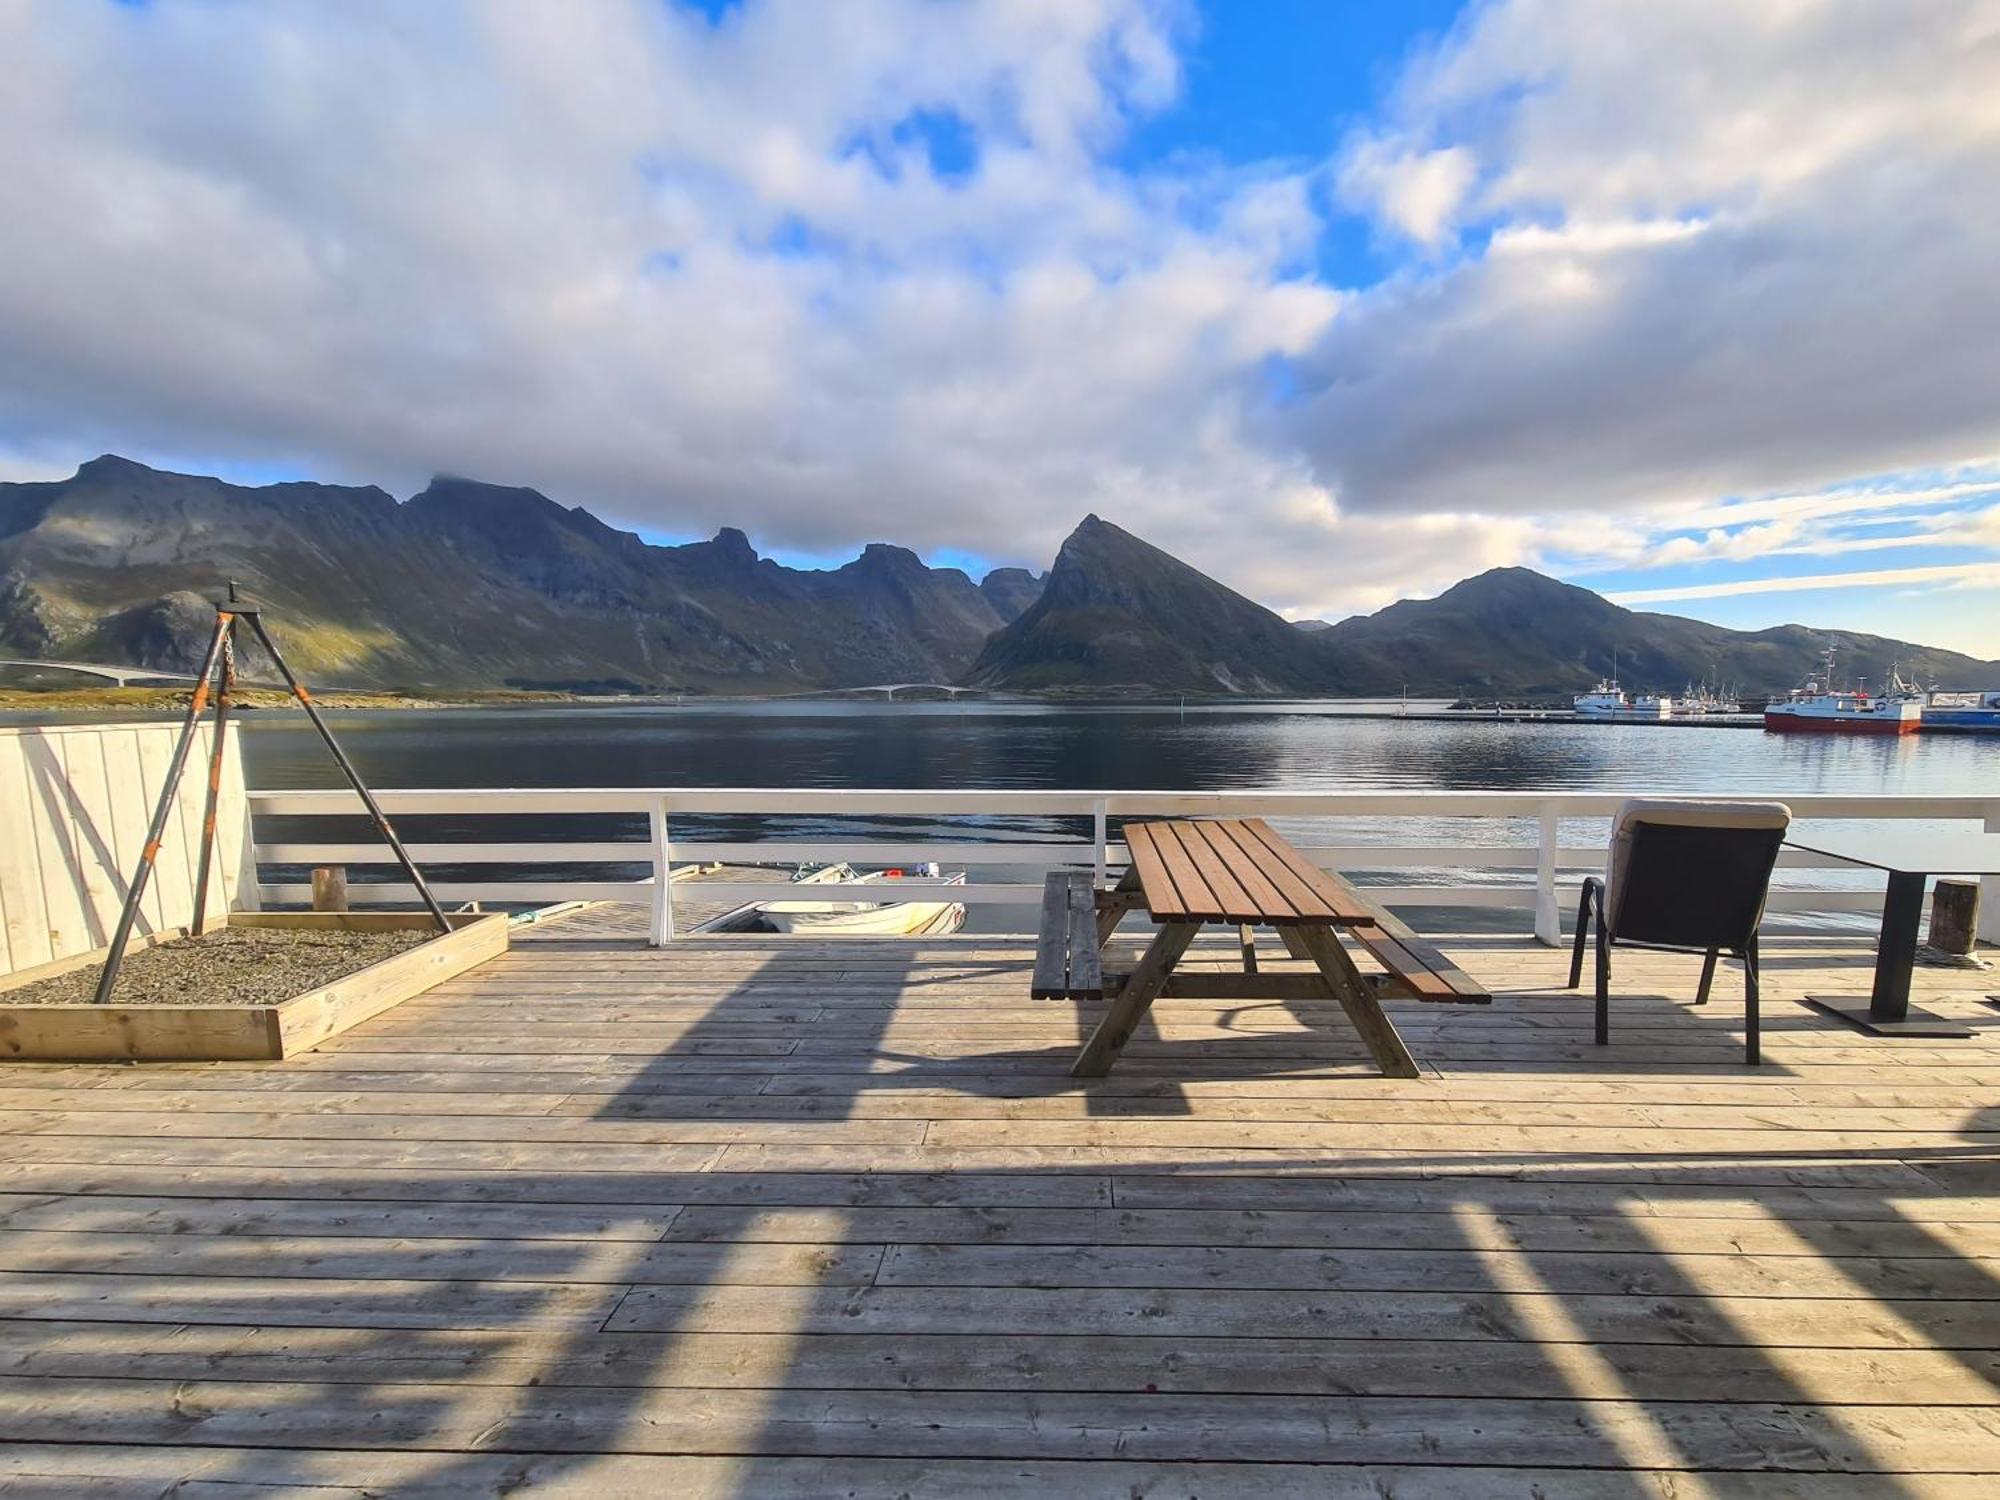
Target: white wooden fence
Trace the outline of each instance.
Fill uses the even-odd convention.
[[[1554,943],[1582,873],[1602,867],[1607,823],[1623,794],[1462,791],[1304,792],[1197,792],[982,790],[564,789],[389,791],[377,794],[391,817],[493,815],[551,817],[621,815],[644,836],[592,842],[412,842],[418,863],[495,867],[493,880],[439,882],[441,900],[537,903],[567,900],[616,900],[651,904],[655,942],[673,937],[675,884],[660,872],[692,862],[939,864],[982,871],[972,883],[951,888],[954,901],[1034,907],[1044,871],[1058,865],[1119,866],[1126,851],[1112,836],[1114,819],[1168,815],[1271,817],[1318,862],[1370,881],[1370,894],[1392,905],[1518,909],[1540,939]],[[675,837],[675,824],[719,817],[759,820],[1008,819],[1006,829],[952,828],[949,837],[913,840],[873,833],[731,841]],[[2000,832],[2000,797],[1786,795],[1799,820],[1967,820]],[[1772,911],[1874,912],[1881,900],[1879,876],[1788,873],[1845,869],[1822,857],[1786,851],[1770,904]],[[294,866],[386,864],[380,843],[264,842],[254,848],[259,862]],[[251,792],[254,818],[352,816],[360,805],[347,791]],[[521,872],[531,864],[644,865],[647,878],[548,879]],[[775,871],[769,880],[700,883],[703,898],[739,901],[794,895]],[[392,902],[414,899],[407,883],[350,886],[353,899]],[[1983,935],[2000,940],[2000,881],[1987,882]],[[1068,819],[1082,835],[1020,837],[1022,823]],[[304,903],[310,888],[299,882],[261,885],[264,901]],[[815,898],[852,888],[879,899],[880,886],[816,885]],[[899,892],[926,890],[935,883],[905,878]]]
[[[88,951],[108,942],[141,850],[179,728],[176,723],[146,722],[121,725],[0,727],[0,973],[9,973]],[[144,933],[187,924],[192,914],[198,839],[203,817],[211,728],[201,727],[135,930]],[[219,854],[211,869],[210,910],[220,911],[256,902],[237,730],[231,726],[218,812]]]

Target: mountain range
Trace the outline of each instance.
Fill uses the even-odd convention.
[[[1621,674],[1626,686],[1674,691],[1696,680],[1734,684],[1746,693],[1779,694],[1816,668],[1828,644],[1828,632],[1792,625],[1745,633],[1677,616],[1631,611],[1592,592],[1522,568],[1497,568],[1460,582],[1434,599],[1401,601],[1371,615],[1295,625],[1120,528],[1090,515],[1064,543],[1037,603],[986,642],[969,680],[993,688],[1074,691],[1144,690],[1320,696],[1443,695],[1561,697],[1589,687],[1603,674]],[[1865,634],[1839,632],[1842,673],[1880,683],[1896,664],[1909,677],[1951,688],[2000,684],[2000,663]]]
[[[1114,525],[1089,515],[1064,543],[1047,576],[997,568],[976,584],[963,570],[929,567],[907,549],[877,542],[840,569],[802,571],[759,556],[741,531],[725,528],[708,542],[658,546],[529,490],[442,476],[404,503],[377,488],[292,482],[255,488],[160,471],[107,454],[59,482],[0,484],[0,656],[192,669],[213,617],[207,601],[231,578],[267,605],[270,627],[304,676],[319,685],[431,691],[512,687],[594,692],[782,693],[897,683],[962,683],[1001,691],[1231,695],[1560,695],[1586,688],[1614,666],[1630,687],[1674,688],[1702,677],[1765,693],[1787,689],[1816,665],[1828,636],[1797,625],[1744,633],[1680,617],[1636,612],[1523,568],[1489,570],[1429,600],[1405,600],[1369,616],[1296,625]],[[1890,666],[1948,688],[2000,685],[2000,662],[1842,631],[1842,669],[1879,682]]]
[[[300,672],[325,684],[430,690],[509,687],[607,691],[780,693],[881,683],[955,681],[988,638],[1039,593],[1039,581],[1020,569],[997,570],[977,585],[961,570],[928,567],[910,550],[878,543],[838,570],[797,570],[760,557],[740,530],[723,529],[710,541],[658,547],[533,491],[441,477],[403,504],[378,488],[291,482],[254,488],[160,471],[106,455],[61,481],[0,486],[0,654],[190,669],[213,617],[207,602],[231,578],[268,606],[272,632]]]

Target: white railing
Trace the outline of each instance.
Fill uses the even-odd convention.
[[[681,865],[712,862],[916,864],[997,868],[1010,877],[951,887],[951,899],[975,905],[1039,903],[1042,873],[1058,865],[1120,866],[1126,849],[1109,834],[1112,820],[1165,815],[1262,816],[1277,820],[1315,861],[1368,881],[1370,894],[1387,904],[1516,909],[1531,913],[1535,935],[1553,944],[1582,874],[1602,866],[1605,827],[1577,821],[1609,819],[1624,794],[1478,791],[1202,792],[975,790],[588,789],[388,790],[377,795],[393,819],[426,816],[626,817],[647,831],[640,837],[599,841],[431,842],[409,839],[418,864],[496,866],[494,880],[436,882],[440,900],[528,903],[602,899],[649,904],[655,943],[675,935],[675,882],[660,875]],[[747,819],[1009,818],[1078,820],[1091,829],[1086,837],[1022,839],[954,829],[949,838],[913,840],[877,833],[743,841],[675,838],[676,819],[720,817]],[[263,842],[271,818],[353,816],[361,810],[351,791],[251,792],[259,865],[391,865],[380,842]],[[1972,820],[2000,833],[2000,797],[1779,794],[1802,820]],[[1842,886],[1773,882],[1771,911],[1864,912],[1879,909],[1880,883],[1824,857],[1786,851],[1778,861],[1784,870],[1850,870]],[[651,871],[644,879],[549,879],[520,874],[521,867],[550,864],[641,865]],[[703,880],[702,897],[736,902],[796,895],[775,872],[770,880]],[[399,902],[415,898],[409,884],[351,884],[355,901]],[[266,883],[257,889],[266,904],[303,904],[311,889],[301,883]],[[1987,880],[1982,936],[2000,941],[2000,880]],[[1318,820],[1361,821],[1362,841],[1331,842]],[[1376,883],[1385,873],[1415,868],[1449,879],[1445,884]],[[1418,842],[1438,819],[1465,833],[1449,841]],[[879,899],[880,886],[817,885],[815,898],[850,889]],[[939,882],[905,878],[900,893],[936,888]]]

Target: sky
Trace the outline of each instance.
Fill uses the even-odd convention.
[[[1094,510],[1287,615],[1341,618],[1501,565],[1531,566],[1629,603],[1749,628],[1794,621],[2000,654],[2000,0],[1674,0],[1215,0],[0,0],[0,478],[52,478],[101,451],[248,482],[307,476],[413,492],[440,471],[529,486],[665,541],[739,525],[770,555],[823,564],[885,539],[952,566],[1047,565],[1070,528]]]

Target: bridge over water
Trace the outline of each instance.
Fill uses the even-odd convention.
[[[11,668],[62,670],[101,678],[121,687],[137,683],[190,683],[196,680],[193,675],[134,666],[35,659],[0,659],[0,669]]]
[[[985,695],[987,689],[932,682],[906,682],[902,683],[866,685],[827,689],[801,696],[846,696],[880,694],[892,702],[898,693],[919,691],[941,694],[954,699],[963,695]]]

